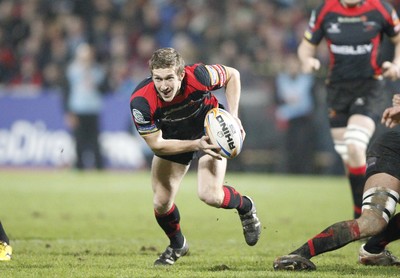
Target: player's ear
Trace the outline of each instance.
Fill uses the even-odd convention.
[[[183,70],[179,76],[182,81],[185,75],[185,70]]]

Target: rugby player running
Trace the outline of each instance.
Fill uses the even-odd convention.
[[[185,65],[184,60],[174,48],[161,48],[154,52],[149,62],[151,76],[141,82],[133,92],[129,102],[134,123],[139,133],[154,153],[151,168],[151,180],[153,192],[153,204],[156,221],[169,239],[169,245],[154,263],[154,265],[172,265],[181,257],[188,253],[189,246],[180,226],[180,213],[174,201],[182,181],[189,168],[191,162],[194,158],[198,159],[197,178],[197,193],[199,198],[208,205],[218,208],[237,210],[242,224],[245,240],[248,245],[252,246],[256,244],[259,238],[261,230],[260,222],[256,214],[256,206],[250,197],[243,196],[232,187],[224,184],[227,162],[218,152],[219,147],[210,143],[209,138],[204,135],[204,121],[206,113],[212,108],[220,106],[216,97],[211,91],[225,88],[226,99],[229,111],[236,119],[240,126],[244,139],[245,133],[238,117],[239,104],[241,89],[240,74],[236,69],[219,64],[209,65],[201,64]]]

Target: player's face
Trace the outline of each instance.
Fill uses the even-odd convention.
[[[161,68],[159,69],[153,69],[152,74],[152,79],[155,85],[157,91],[160,97],[166,102],[171,102],[180,90],[182,81],[185,74],[177,75],[175,68]]]
[[[175,68],[166,68],[164,69],[153,69],[153,82],[156,87],[158,94],[164,101],[168,102],[172,101],[179,91],[181,87],[183,77],[185,76],[185,72],[177,76]]]

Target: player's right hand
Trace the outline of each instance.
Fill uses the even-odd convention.
[[[199,140],[199,149],[203,151],[207,154],[208,154],[217,159],[221,161],[222,157],[219,152],[221,150],[219,146],[212,144],[208,136],[204,135],[206,136],[202,136]]]
[[[302,61],[302,71],[305,73],[311,73],[320,69],[321,65],[320,61],[317,58],[311,57],[308,58]]]

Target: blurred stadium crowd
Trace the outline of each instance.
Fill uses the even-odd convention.
[[[233,66],[241,70],[243,77],[243,87],[256,86],[265,81],[265,77],[271,77],[278,71],[286,53],[295,51],[308,19],[309,11],[318,1],[307,1],[279,0],[271,1],[249,0],[136,0],[132,1],[124,0],[1,0],[0,5],[0,83],[4,86],[27,86],[51,89],[58,89],[63,83],[63,72],[77,45],[83,42],[89,42],[95,47],[98,59],[108,71],[107,89],[118,93],[123,83],[129,79],[133,82],[140,80],[148,73],[147,60],[156,47],[172,46],[180,50],[188,63],[199,62],[217,62]]]
[[[249,153],[242,156],[241,160],[248,160],[245,164],[258,164],[278,170],[275,164],[279,156],[280,128],[274,120],[275,94],[274,88],[276,75],[282,70],[287,55],[295,53],[307,24],[311,9],[319,4],[321,0],[119,0],[0,0],[0,92],[14,93],[42,91],[61,92],[66,90],[65,68],[72,58],[77,45],[86,41],[95,47],[97,60],[106,69],[107,77],[101,89],[108,93],[129,95],[137,83],[148,75],[147,61],[154,50],[159,47],[172,46],[181,52],[187,63],[201,62],[208,63],[220,63],[235,67],[241,72],[243,92],[243,119],[248,132]],[[314,149],[320,148],[329,152],[329,135],[325,135]],[[320,46],[320,58],[327,62],[328,56]],[[316,108],[325,96],[320,93],[316,100]],[[391,1],[396,7],[400,1]]]

